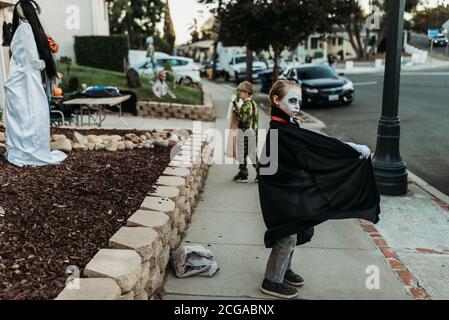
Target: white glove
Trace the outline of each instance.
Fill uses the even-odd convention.
[[[348,143],[347,141],[346,145],[347,144],[353,148],[355,150],[361,154],[360,159],[369,159],[369,158],[371,155],[371,151],[368,146],[364,145],[360,145],[352,143]]]

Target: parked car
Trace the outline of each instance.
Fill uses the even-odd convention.
[[[237,49],[233,47],[225,48],[227,47],[222,47],[219,52],[219,61],[222,72],[226,81],[234,81],[238,83],[246,78],[247,66],[247,59],[246,54]],[[266,64],[260,61],[254,53],[253,60],[253,73],[252,78],[257,80],[259,72],[267,68]]]
[[[288,69],[281,75],[281,79],[291,80],[301,84],[303,93],[303,105],[307,106],[318,105],[338,104],[349,105],[354,101],[355,93],[353,83],[342,74],[338,74],[330,67],[326,65],[318,65],[310,64]]]
[[[430,43],[431,45],[433,41],[433,46],[436,47],[447,47],[449,43],[449,41],[446,35],[442,35],[434,38],[430,40]]]
[[[201,78],[200,73],[201,67],[190,58],[175,56],[170,56],[166,57],[156,58],[156,68],[157,72],[164,70],[164,66],[168,63],[176,75],[176,80],[178,83],[187,84],[195,83],[197,84],[201,82]],[[142,76],[154,77],[153,66],[151,61],[146,61],[136,67],[137,72]]]
[[[141,65],[146,61],[148,61],[147,55],[147,51],[145,50],[129,50],[129,54],[128,59],[129,57],[129,63],[132,68],[136,68],[136,67]],[[156,51],[155,54],[155,59],[168,58],[170,57],[170,55],[166,53]]]

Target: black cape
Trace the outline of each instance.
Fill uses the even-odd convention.
[[[380,197],[374,177],[371,159],[360,160],[360,154],[350,146],[334,138],[324,136],[311,131],[300,128],[297,123],[291,123],[289,117],[277,108],[273,108],[273,116],[287,120],[288,124],[278,121],[271,121],[261,164],[268,161],[265,157],[270,155],[270,132],[276,129],[278,133],[278,171],[273,175],[261,175],[259,179],[259,196],[264,220],[268,230],[265,235],[265,244],[267,248],[271,248],[277,240],[296,234],[298,235],[298,246],[308,242],[313,238],[314,226],[330,220],[359,218],[377,223],[379,219],[380,209]],[[269,164],[262,164],[260,168],[269,167]]]

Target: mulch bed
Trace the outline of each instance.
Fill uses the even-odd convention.
[[[126,223],[127,218],[139,209],[140,205],[170,161],[170,148],[155,148],[127,150],[113,153],[105,151],[85,152],[73,152],[62,165],[33,168],[18,168],[8,163],[0,156],[0,206],[5,209],[6,215],[0,218],[0,299],[54,299],[64,287],[67,277],[66,268],[71,265],[77,266],[82,270],[99,249],[108,247],[108,239]],[[92,133],[99,134],[104,133],[93,130]],[[111,131],[115,134],[119,131]]]

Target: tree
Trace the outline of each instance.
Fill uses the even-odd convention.
[[[246,77],[248,81],[252,81],[253,67],[253,56],[254,52],[263,49],[268,48],[269,44],[266,40],[265,35],[260,30],[260,26],[263,22],[262,7],[260,2],[251,0],[236,0],[228,3],[221,11],[219,16],[221,27],[218,39],[223,43],[224,46],[246,46],[247,60]]]
[[[378,39],[368,54],[371,56],[376,48],[387,38],[388,32],[388,27],[391,25],[389,20],[389,15],[387,14],[389,6],[388,0],[374,0],[372,4],[380,8],[382,14]],[[421,0],[406,0],[405,12],[410,13],[414,11],[418,5],[423,1]]]
[[[263,37],[263,41],[269,45],[274,51],[274,59],[275,65],[273,73],[273,80],[276,81],[279,75],[279,70],[278,66],[281,53],[285,48],[292,49],[296,49],[300,42],[304,41],[312,34],[316,32],[321,33],[329,32],[331,27],[327,10],[327,0],[304,0],[300,1],[294,0],[259,0],[259,5],[257,13],[261,22],[255,30]]]
[[[193,20],[193,22],[190,26],[188,32],[189,30],[192,39],[191,40],[192,43],[198,42],[200,39],[200,33],[199,28],[198,21],[195,17]]]
[[[412,29],[417,32],[423,33],[427,33],[427,30],[433,28],[441,28],[449,19],[449,4],[443,4],[441,1],[438,6],[433,8],[426,8],[420,11],[416,11],[413,18],[411,22],[412,24]]]
[[[326,9],[330,14],[332,23],[343,27],[348,35],[350,43],[359,58],[365,58],[368,53],[367,50],[368,41],[362,42],[361,35],[362,27],[366,20],[363,10],[358,0],[335,0],[333,1],[329,1]]]
[[[109,3],[110,30],[112,34],[128,34],[131,49],[146,49],[146,39],[149,35],[154,36],[156,29],[156,25],[161,21],[162,13],[164,12],[165,2],[161,0],[135,0],[131,1],[127,0],[110,0]]]
[[[170,54],[173,54],[175,45],[176,38],[176,34],[174,29],[173,22],[171,16],[168,0],[165,7],[165,11],[164,32],[164,37],[169,47]]]
[[[215,8],[210,11],[216,15],[215,24],[215,33],[218,34],[220,33],[221,25],[220,20],[219,22],[219,17],[223,9],[223,5],[227,3],[227,0],[198,0],[199,3],[210,5],[216,5],[216,8]],[[212,79],[216,79],[218,75],[217,73],[217,69],[218,55],[217,51],[218,45],[218,36],[214,39],[213,50],[213,60],[212,75]]]

